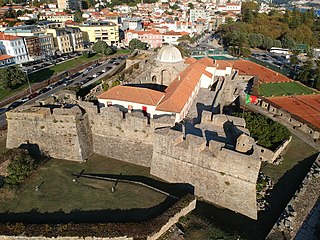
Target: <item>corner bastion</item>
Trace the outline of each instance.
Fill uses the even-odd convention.
[[[194,186],[196,196],[200,197],[207,201],[240,213],[254,219],[257,219],[256,184],[261,163],[254,145],[245,149],[250,151],[242,152],[243,147],[238,151],[229,147],[227,148],[225,143],[214,140],[207,141],[205,137],[188,134],[184,137],[184,133],[167,128],[155,130],[155,141],[151,169],[151,174],[172,183],[188,183]],[[234,144],[234,148],[240,149],[238,145],[242,147],[247,144],[247,140],[243,142],[243,132]],[[252,145],[255,141],[250,141]]]
[[[34,144],[38,145],[40,149],[54,158],[81,161],[88,158],[92,153],[92,139],[87,114],[82,112],[78,105],[72,105],[67,108],[61,108],[58,106],[44,107],[30,106],[26,105],[6,113],[8,125],[7,141],[6,144],[7,148],[17,148],[24,144]]]

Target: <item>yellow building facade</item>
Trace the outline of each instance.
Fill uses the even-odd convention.
[[[99,40],[101,40],[105,42],[110,46],[117,46],[119,43],[119,29],[118,25],[112,22],[90,22],[79,26],[77,26],[83,33],[83,35],[84,41],[93,43]]]

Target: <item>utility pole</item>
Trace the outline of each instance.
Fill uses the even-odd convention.
[[[32,91],[29,79],[27,71],[24,71],[26,75],[27,80],[30,93],[31,95],[32,93]]]

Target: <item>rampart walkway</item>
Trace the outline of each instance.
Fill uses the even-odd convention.
[[[320,151],[320,145],[318,142],[314,142],[313,139],[308,136],[302,132],[296,129],[293,129],[292,125],[291,125],[285,121],[279,118],[278,118],[271,113],[263,109],[262,108],[252,104],[246,104],[244,107],[251,110],[259,113],[281,124],[287,127],[290,132],[311,146]]]

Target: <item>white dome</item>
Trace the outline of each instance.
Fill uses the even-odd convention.
[[[162,47],[158,53],[157,58],[159,62],[168,63],[175,63],[183,61],[182,55],[181,54],[179,50],[175,47],[171,45],[167,45],[163,47]]]

